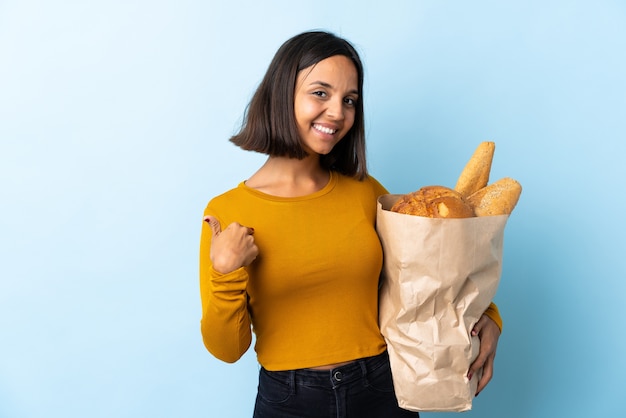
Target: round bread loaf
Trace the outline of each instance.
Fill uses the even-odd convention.
[[[391,211],[406,214],[434,218],[466,218],[474,216],[474,211],[459,192],[444,186],[426,186],[414,192],[407,194],[402,197],[392,206]]]

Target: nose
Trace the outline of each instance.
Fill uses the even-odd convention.
[[[326,112],[328,116],[334,120],[342,120],[345,118],[344,111],[344,106],[343,99],[339,98],[328,101],[328,107]]]

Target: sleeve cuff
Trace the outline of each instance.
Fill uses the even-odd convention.
[[[492,302],[485,312],[483,313],[486,315],[496,323],[500,330],[500,332],[502,332],[503,324],[502,319],[497,306]]]

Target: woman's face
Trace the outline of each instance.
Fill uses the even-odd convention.
[[[303,147],[308,153],[328,154],[353,126],[356,109],[356,102],[359,98],[357,69],[349,58],[341,55],[337,55],[325,59],[310,67],[304,69],[299,72],[297,77],[294,98],[294,107],[295,117]]]

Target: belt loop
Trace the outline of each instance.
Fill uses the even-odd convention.
[[[364,359],[360,360],[359,359],[360,368],[361,366],[362,376],[365,377],[367,376],[367,371],[366,360],[362,360]]]
[[[296,376],[296,370],[290,370],[289,373],[289,385],[290,387],[291,393],[295,393],[296,383],[295,384]]]

